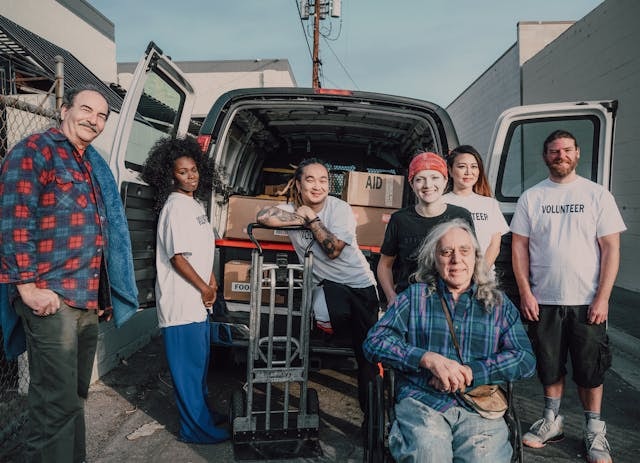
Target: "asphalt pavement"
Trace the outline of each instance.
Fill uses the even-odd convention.
[[[86,407],[88,459],[89,463],[184,462],[212,462],[257,461],[236,459],[231,441],[215,445],[192,445],[177,441],[178,423],[170,376],[165,361],[161,338],[156,337],[146,346],[92,385]],[[616,291],[611,307],[609,333],[614,354],[613,366],[606,376],[602,415],[607,424],[608,437],[615,463],[636,463],[640,457],[640,403],[638,399],[640,390],[640,316],[637,311],[637,298],[634,293]],[[314,458],[272,459],[259,461],[288,462],[361,462],[363,458],[360,433],[361,414],[356,399],[355,371],[325,368],[310,373],[309,386],[318,391],[320,406],[319,443],[322,455]],[[568,380],[561,411],[565,418],[565,440],[541,449],[525,449],[525,462],[585,462],[582,438],[583,415],[574,385]],[[246,374],[246,366],[233,362],[227,350],[215,350],[209,375],[210,401],[217,410],[226,412],[233,391],[242,387]],[[542,415],[542,390],[536,378],[516,383],[515,387],[516,405],[524,431]]]

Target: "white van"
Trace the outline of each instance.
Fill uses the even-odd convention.
[[[136,70],[112,136],[99,137],[113,143],[103,151],[120,185],[130,228],[141,307],[145,308],[113,336],[109,324],[101,328],[105,349],[99,349],[97,363],[112,364],[144,343],[156,325],[154,305],[155,247],[155,220],[151,211],[153,192],[138,177],[151,145],[161,136],[200,132],[198,138],[203,149],[224,173],[225,185],[214,192],[208,205],[210,217],[216,236],[216,273],[221,291],[212,324],[215,344],[244,347],[248,338],[248,304],[251,243],[245,233],[246,225],[254,220],[256,211],[261,207],[284,199],[264,193],[276,193],[289,178],[295,165],[302,159],[315,156],[331,164],[332,194],[342,197],[349,171],[371,176],[402,176],[403,193],[395,195],[393,204],[354,205],[364,225],[361,246],[374,268],[383,236],[385,218],[394,208],[411,204],[413,197],[405,180],[408,163],[415,153],[427,150],[445,154],[460,143],[447,112],[436,104],[404,97],[345,90],[295,88],[257,88],[233,90],[221,96],[214,104],[199,130],[194,127],[189,113],[195,97],[193,89],[180,70],[151,43]],[[575,134],[581,147],[580,174],[609,187],[616,101],[547,104],[514,108],[505,112],[497,122],[486,164],[490,184],[508,219],[513,213],[517,199],[522,192],[545,177],[547,172],[541,157],[542,141],[552,130],[563,128]],[[285,235],[271,232],[271,236],[263,237],[266,259],[298,260]],[[510,239],[507,235],[496,267],[510,296],[517,298],[510,264]],[[351,349],[316,339],[310,344],[313,352],[349,353]]]

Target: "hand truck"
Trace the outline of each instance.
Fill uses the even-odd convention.
[[[235,457],[239,459],[261,459],[307,457],[316,457],[322,454],[318,439],[319,421],[319,405],[317,391],[307,387],[309,364],[309,337],[312,320],[311,309],[313,254],[310,250],[313,239],[306,249],[303,263],[289,264],[285,258],[272,263],[264,263],[263,248],[252,233],[255,228],[271,228],[258,224],[249,224],[247,232],[255,248],[252,252],[251,270],[249,338],[247,350],[247,379],[243,389],[234,391],[230,405],[230,417]],[[276,291],[287,293],[286,308],[276,307]],[[276,330],[276,318],[284,319],[284,328]],[[262,307],[263,294],[269,294],[268,307]],[[302,227],[284,227],[296,230]]]

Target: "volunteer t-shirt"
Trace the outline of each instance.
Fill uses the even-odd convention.
[[[203,206],[193,198],[184,194],[175,192],[170,195],[161,212],[158,220],[156,255],[157,278],[156,287],[157,310],[159,327],[165,327],[205,321],[208,316],[199,290],[176,272],[169,259],[179,253],[187,259],[196,272],[205,282],[209,282],[213,266],[215,247],[214,234]]]
[[[463,196],[450,192],[442,196],[446,203],[462,207],[468,210],[471,214],[474,224],[477,238],[479,242],[482,252],[485,253],[490,243],[492,236],[497,233],[503,235],[509,231],[509,227],[500,209],[499,204],[494,198],[480,195],[472,192],[470,195]]]
[[[560,305],[586,305],[591,303],[598,287],[600,266],[600,252],[597,239],[603,236],[624,231],[626,227],[612,195],[604,187],[579,176],[575,181],[567,184],[559,184],[546,179],[524,192],[518,201],[515,213],[511,223],[512,232],[529,238],[530,282],[532,291],[539,304]]]

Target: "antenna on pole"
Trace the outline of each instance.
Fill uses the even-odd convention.
[[[341,14],[341,0],[300,0],[300,16],[302,20],[308,20],[310,15],[314,15],[313,40],[312,65],[312,88],[321,88],[319,77],[319,69],[322,63],[319,56],[320,21],[326,19],[328,14],[333,18],[339,18]]]

